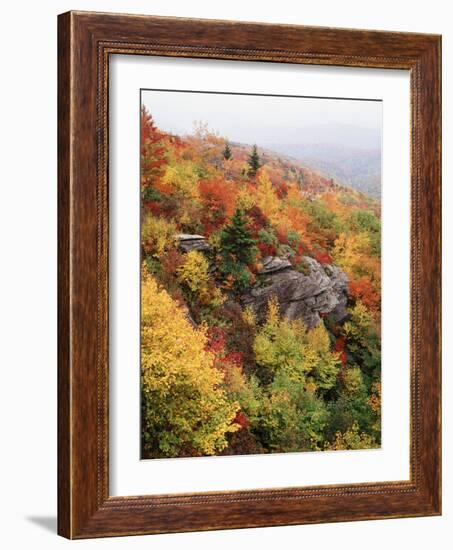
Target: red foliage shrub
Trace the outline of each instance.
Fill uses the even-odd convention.
[[[233,422],[238,424],[242,427],[240,428],[245,428],[248,426],[249,422],[247,416],[240,410],[239,409]]]
[[[277,180],[279,181],[274,182],[275,190],[277,195],[279,199],[282,199],[286,197],[288,193],[289,186],[283,181],[281,180]]]
[[[175,275],[178,268],[184,263],[184,259],[182,254],[176,249],[172,248],[163,255],[161,259],[161,264],[165,272],[171,275]]]
[[[256,238],[260,230],[265,228],[270,224],[268,219],[259,207],[256,205],[247,210],[246,214],[248,218],[248,226],[251,231]]]
[[[217,327],[210,327],[208,330],[208,343],[206,349],[216,354],[216,355],[223,352],[225,347],[225,337],[224,332],[221,328]]]
[[[243,357],[241,352],[235,351],[226,352],[226,348],[225,333],[220,327],[210,327],[208,331],[208,343],[205,349],[215,355],[215,359],[214,366],[224,372],[230,368],[242,368]]]
[[[367,276],[363,276],[356,280],[349,280],[349,295],[356,300],[360,301],[369,309],[374,312],[378,312],[380,309],[381,296],[374,288],[370,280]]]
[[[319,262],[321,264],[330,264],[332,263],[332,259],[328,253],[324,251],[315,251],[313,255],[315,260]]]
[[[243,356],[241,352],[236,351],[232,351],[225,355],[224,359],[228,361],[228,363],[236,365],[237,367],[241,367],[242,366]]]
[[[202,215],[202,221],[205,231],[208,235],[225,224],[228,218],[232,216],[234,212],[237,195],[237,188],[233,183],[219,177],[211,180],[203,180],[199,182],[199,189],[201,201],[203,206]]]
[[[261,257],[271,256],[275,256],[277,253],[277,249],[276,245],[272,244],[266,244],[261,242],[257,242],[257,247],[260,253]]]
[[[345,351],[346,341],[344,336],[341,336],[336,339],[334,350],[339,353],[339,357],[343,367],[347,366],[346,365],[347,359]]]
[[[289,243],[286,231],[285,231],[279,227],[277,227],[276,231],[276,235],[278,240],[280,244],[289,244]]]
[[[177,212],[178,202],[173,196],[169,195],[162,195],[162,200],[143,200],[142,204],[144,211],[147,211],[158,217],[164,217],[168,219],[174,218]]]
[[[143,209],[147,211],[158,217],[158,216],[162,215],[162,206],[160,202],[156,201],[143,201]]]

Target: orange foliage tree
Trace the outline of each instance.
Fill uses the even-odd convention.
[[[162,132],[157,128],[151,115],[144,106],[141,110],[141,182],[142,190],[146,190],[155,186],[165,172],[165,168],[167,164],[165,138],[166,134]]]

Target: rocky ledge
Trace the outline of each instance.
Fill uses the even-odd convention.
[[[306,273],[302,273],[293,269],[288,259],[276,257],[268,257],[263,260],[263,266],[259,273],[261,282],[242,296],[243,305],[251,306],[261,321],[265,318],[269,299],[274,295],[278,300],[281,314],[291,320],[302,318],[307,327],[312,328],[318,325],[321,319],[321,314],[329,314],[335,323],[342,323],[347,317],[347,297],[348,280],[347,275],[336,266],[328,265],[322,265],[312,258],[304,257],[307,267]]]
[[[201,235],[191,234],[176,234],[176,239],[179,243],[180,250],[186,253],[193,250],[210,252],[211,248],[207,242],[205,237]]]
[[[304,273],[294,270],[289,260],[285,257],[269,256],[262,260],[262,267],[258,273],[260,282],[241,296],[242,305],[251,306],[260,321],[265,320],[269,298],[275,296],[278,300],[281,314],[291,320],[302,319],[308,328],[312,328],[318,325],[321,319],[321,315],[329,315],[334,323],[343,323],[347,317],[348,281],[347,275],[338,267],[331,265],[322,265],[314,259],[308,256],[304,257],[306,268]],[[212,249],[204,236],[195,234],[178,234],[176,236],[181,251],[186,253],[194,250],[208,252]],[[216,266],[210,265],[210,271],[214,270]]]

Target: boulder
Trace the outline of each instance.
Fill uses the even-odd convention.
[[[205,237],[201,235],[193,234],[179,234],[175,236],[179,243],[179,247],[181,251],[186,253],[195,250],[205,252],[209,252],[211,249],[210,245],[207,242]]]
[[[260,272],[260,284],[254,287],[242,296],[242,303],[254,310],[259,320],[265,319],[269,299],[273,296],[277,298],[281,314],[291,320],[302,319],[308,328],[312,328],[318,325],[321,319],[321,314],[330,314],[332,319],[336,323],[342,323],[347,317],[347,297],[348,279],[346,274],[337,267],[332,265],[323,266],[314,259],[309,257],[304,258],[307,268],[305,274],[292,269],[290,262],[286,258],[268,257],[263,262],[263,267]]]

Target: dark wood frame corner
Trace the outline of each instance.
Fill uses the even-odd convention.
[[[58,533],[69,538],[80,538],[123,535],[433,515],[441,514],[441,381],[440,374],[441,234],[441,125],[441,37],[433,35],[354,30],[79,12],[60,14],[58,24],[59,69],[58,82],[58,195],[59,266],[58,359]],[[410,70],[411,86],[411,420],[410,481],[191,494],[125,497],[109,497],[108,482],[108,61],[111,54],[129,54],[368,67]]]

